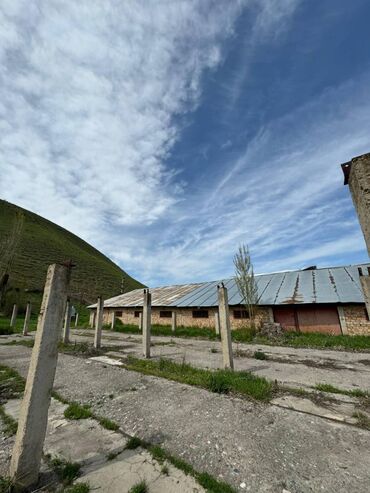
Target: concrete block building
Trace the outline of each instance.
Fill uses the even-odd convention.
[[[256,279],[260,301],[257,316],[257,324],[269,321],[279,322],[285,330],[295,330],[303,332],[319,332],[331,334],[357,334],[370,335],[370,323],[365,303],[362,280],[370,278],[370,263],[361,265],[303,270],[257,275]],[[171,325],[172,313],[176,313],[177,326],[215,327],[215,315],[218,311],[217,300],[217,286],[221,281],[161,287],[150,289],[152,296],[152,324]],[[139,324],[143,301],[143,289],[138,289],[104,301],[104,323],[110,323],[113,313],[124,324]],[[249,326],[249,315],[243,303],[234,278],[221,280],[228,289],[231,329]],[[96,305],[90,305],[92,312],[96,311]]]

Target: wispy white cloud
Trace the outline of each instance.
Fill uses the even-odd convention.
[[[144,282],[151,284],[197,280],[231,275],[233,253],[240,242],[250,243],[259,271],[296,267],[304,262],[339,256],[349,248],[360,251],[363,247],[357,225],[345,218],[352,212],[349,201],[336,193],[342,185],[339,163],[369,149],[370,100],[366,90],[370,76],[324,93],[320,98],[284,117],[268,123],[240,154],[225,164],[220,176],[211,175],[204,185],[190,188],[171,165],[171,153],[174,143],[182,136],[178,118],[195,109],[201,100],[203,75],[222,64],[224,40],[232,36],[234,23],[246,5],[254,15],[254,25],[247,42],[263,42],[281,35],[299,0],[189,1],[62,2],[52,1],[41,3],[22,0],[8,0],[0,4],[0,192],[2,197],[32,210],[66,227],[95,245]],[[241,80],[247,76],[247,67],[242,69]]]

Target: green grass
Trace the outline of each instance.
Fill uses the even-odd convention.
[[[129,370],[138,371],[142,373],[158,376],[183,383],[204,388],[213,392],[226,394],[229,393],[235,393],[250,397],[257,400],[269,400],[272,394],[273,385],[264,378],[256,376],[247,371],[237,372],[226,370],[220,370],[212,371],[193,367],[188,364],[179,364],[168,360],[162,359],[158,361],[150,361],[129,357],[126,366]]]
[[[18,372],[6,366],[0,365],[0,394],[3,399],[9,399],[14,397],[18,397],[20,393],[24,391],[25,384],[25,380],[18,374]]]
[[[353,389],[349,390],[343,389],[338,388],[330,384],[320,383],[314,386],[315,389],[324,392],[339,394],[345,395],[362,398],[365,397],[365,398],[370,397],[370,393],[366,391],[364,391],[360,389]]]
[[[130,488],[129,493],[149,493],[149,490],[146,482],[144,480],[138,483],[137,483]]]
[[[137,448],[142,445],[142,441],[138,437],[132,436],[128,441],[125,447],[127,449],[128,449],[132,450]]]
[[[88,312],[84,306],[87,302],[94,301],[100,293],[104,298],[113,296],[121,292],[121,283],[123,278],[124,290],[129,291],[143,286],[130,276],[99,251],[78,237],[59,226],[37,215],[0,199],[0,277],[3,273],[6,265],[12,259],[9,275],[9,289],[6,294],[5,304],[8,314],[13,303],[18,302],[21,314],[24,309],[26,303],[29,299],[33,306],[34,313],[38,313],[48,265],[72,259],[76,265],[73,271],[70,290],[75,307],[80,302],[79,307],[81,324],[88,320]],[[20,216],[23,220],[16,242],[10,248],[9,243],[14,226]]]
[[[353,415],[353,417],[357,419],[357,425],[365,429],[370,430],[370,418],[366,415],[363,413],[359,411],[356,411]]]
[[[13,484],[10,478],[8,477],[6,477],[0,476],[0,493],[11,493],[13,488]]]
[[[346,335],[339,335],[335,336],[319,333],[310,333],[286,332],[280,337],[276,338],[272,341],[266,337],[259,336],[255,329],[245,328],[233,330],[231,333],[232,341],[237,342],[251,344],[262,344],[278,346],[300,347],[305,348],[316,348],[342,350],[361,350],[370,351],[370,336],[366,336],[356,335],[352,336]],[[211,340],[219,340],[220,336],[216,335],[214,328],[205,328],[181,326],[177,327],[175,332],[172,332],[171,326],[153,325],[151,333],[155,336],[164,336],[186,338],[197,338]],[[122,324],[118,319],[114,331],[130,334],[141,334],[137,325]]]
[[[108,430],[115,431],[119,430],[119,425],[113,421],[107,418],[93,415],[94,418],[97,419],[101,426]]]
[[[63,490],[64,493],[88,493],[90,492],[90,488],[89,484],[85,482],[80,482],[82,483],[77,483]]]
[[[268,358],[268,356],[262,351],[255,351],[254,354],[254,358],[260,360],[267,360]]]
[[[87,419],[93,417],[93,414],[88,405],[81,405],[80,403],[76,402],[71,402],[67,408],[64,412],[64,416],[68,419],[74,420]]]
[[[13,435],[16,434],[18,425],[17,421],[16,421],[10,416],[5,412],[4,407],[0,405],[0,418],[2,421],[4,426],[3,430],[4,434],[8,437]]]
[[[79,463],[75,462],[70,462],[65,460],[61,458],[56,457],[50,460],[50,464],[53,469],[58,477],[59,481],[61,481],[64,486],[69,485],[79,476],[81,467]]]
[[[154,336],[166,336],[188,338],[202,338],[212,340],[218,340],[220,339],[218,335],[216,335],[215,330],[210,328],[206,328],[179,326],[177,327],[174,333],[170,325],[161,325],[153,324],[151,327],[151,334]],[[123,324],[117,319],[114,331],[117,332],[132,334],[142,334],[137,325]]]
[[[10,327],[10,317],[4,316],[0,316],[0,335],[4,335],[16,333],[22,333],[23,329],[24,321],[24,316],[25,315],[21,314],[17,316],[16,323],[14,327]],[[29,332],[35,331],[37,327],[37,321],[38,317],[34,313],[30,319]]]

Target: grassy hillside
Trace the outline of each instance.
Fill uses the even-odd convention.
[[[71,298],[83,304],[93,302],[99,294],[107,298],[121,292],[122,287],[125,292],[143,286],[105,256],[86,242],[59,226],[33,213],[0,199],[0,281],[4,273],[9,272],[9,279],[5,296],[5,303],[7,307],[16,300],[22,305],[27,299],[39,303],[45,280],[47,268],[49,264],[62,262],[68,259],[72,259],[76,266],[73,270],[70,292]]]

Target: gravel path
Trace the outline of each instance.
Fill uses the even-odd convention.
[[[160,443],[172,453],[182,457],[199,470],[204,470],[232,484],[240,491],[282,493],[284,489],[292,493],[324,492],[328,493],[369,492],[370,476],[369,431],[333,422],[320,418],[269,405],[256,404],[249,401],[210,393],[204,390],[154,377],[146,376],[89,360],[60,354],[54,388],[68,398],[91,403],[94,411],[118,422],[124,431],[150,441]],[[25,377],[29,363],[30,350],[20,346],[0,346],[0,363],[17,368]]]

